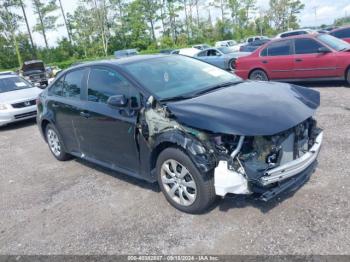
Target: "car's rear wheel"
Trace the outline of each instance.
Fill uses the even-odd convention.
[[[46,140],[49,146],[51,152],[57,160],[62,161],[63,161],[67,160],[71,158],[71,155],[67,154],[64,150],[63,144],[59,135],[56,129],[55,128],[52,124],[48,124],[46,128],[46,133],[45,131],[46,136]]]
[[[157,167],[158,182],[163,193],[170,204],[181,211],[189,213],[201,213],[207,210],[216,198],[214,184],[214,177],[210,174],[201,174],[191,160],[182,150],[175,148],[166,148],[159,156],[157,162]]]
[[[258,69],[251,72],[251,73],[249,77],[250,80],[261,81],[267,81],[269,80],[267,74],[262,70]]]
[[[350,87],[350,68],[349,68],[346,73],[346,74],[345,78],[347,83],[347,87]]]

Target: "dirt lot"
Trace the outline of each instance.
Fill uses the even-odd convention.
[[[209,213],[198,216],[189,215],[177,211],[168,204],[156,185],[148,184],[105,169],[100,168],[80,160],[74,160],[62,163],[55,160],[51,155],[47,146],[41,138],[34,121],[13,125],[0,129],[0,254],[186,254],[350,254],[350,189],[350,89],[345,88],[340,84],[329,83],[308,85],[321,91],[322,104],[317,116],[320,125],[325,131],[324,143],[319,159],[319,165],[309,182],[296,192],[268,203],[264,203],[243,197],[227,198],[217,203]]]

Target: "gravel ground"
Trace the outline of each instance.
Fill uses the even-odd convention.
[[[209,254],[350,254],[350,210],[349,206],[350,192],[350,89],[345,88],[340,84],[329,83],[308,85],[321,92],[322,104],[317,116],[320,126],[325,130],[324,143],[319,158],[319,165],[309,182],[297,191],[268,203],[264,203],[243,197],[226,198],[218,203],[205,215],[190,215],[179,212],[168,204],[156,185],[148,184],[79,160],[59,162],[52,157],[47,146],[41,137],[33,120],[0,129],[0,254]]]

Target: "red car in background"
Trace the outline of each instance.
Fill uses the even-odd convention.
[[[331,31],[329,34],[333,36],[341,39],[349,43],[350,43],[350,26],[346,27],[337,28]]]
[[[260,80],[265,81],[271,80],[290,81],[317,80],[346,80],[350,85],[350,44],[342,40],[326,34],[309,34],[307,35],[300,35],[271,41],[258,49],[250,55],[237,59],[235,73],[239,76],[244,79]]]

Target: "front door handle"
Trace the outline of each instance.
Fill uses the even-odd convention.
[[[81,116],[85,118],[89,118],[91,115],[89,113],[82,111],[80,112],[80,116]]]
[[[298,58],[294,60],[297,62],[302,62],[304,60],[300,58]]]
[[[54,108],[58,108],[60,106],[56,103],[53,103],[52,106]]]

